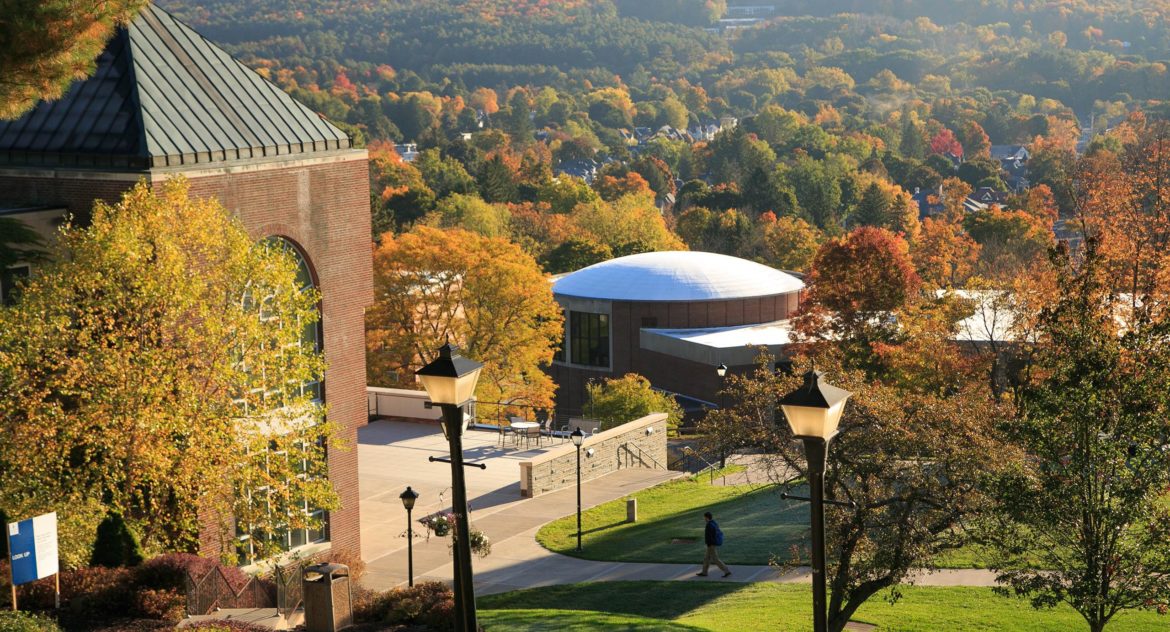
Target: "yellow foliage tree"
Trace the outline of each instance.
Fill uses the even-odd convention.
[[[514,402],[537,406],[551,406],[555,385],[540,366],[550,364],[563,331],[561,310],[552,297],[551,285],[534,259],[506,239],[486,237],[459,229],[445,230],[418,225],[412,232],[399,235],[385,234],[374,253],[375,303],[367,314],[367,364],[369,384],[384,384],[391,380],[413,386],[413,372],[432,360],[446,341],[460,347],[463,354],[485,364],[476,392],[482,417],[491,414],[485,405],[495,402]]]
[[[236,519],[254,539],[259,557],[274,552],[280,530],[321,528],[304,507],[327,510],[338,506],[326,476],[325,449],[332,432],[313,399],[325,365],[315,344],[302,344],[302,332],[317,323],[319,295],[298,280],[298,263],[278,242],[254,242],[216,200],[189,200],[186,181],[170,180],[157,194],[144,184],[137,185],[115,206],[96,203],[89,228],[65,227],[48,263],[24,288],[16,304],[0,314],[0,484],[0,505],[16,516],[55,510],[68,522],[79,512],[92,515],[92,498],[125,516],[149,548],[196,550],[200,529],[199,512],[205,509],[222,518],[220,537],[234,544]]]

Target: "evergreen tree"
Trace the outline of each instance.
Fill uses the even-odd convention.
[[[107,516],[98,526],[90,566],[118,567],[125,566],[136,566],[144,560],[137,536],[132,532],[119,512],[110,512]]]

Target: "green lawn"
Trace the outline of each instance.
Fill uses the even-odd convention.
[[[592,560],[631,562],[700,563],[703,556],[703,512],[711,511],[725,534],[725,543],[720,550],[721,560],[733,564],[765,565],[774,556],[781,561],[791,560],[794,545],[804,552],[808,546],[809,516],[807,502],[781,500],[776,485],[712,486],[707,475],[666,483],[632,495],[638,500],[638,523],[626,523],[626,499],[615,500],[583,512],[583,552],[576,552],[576,515],[572,514],[544,526],[537,534],[537,540],[551,551]],[[947,553],[935,562],[941,568],[985,568],[991,556],[981,548],[973,546]],[[678,543],[688,539],[694,542]]]
[[[564,585],[479,597],[480,621],[488,630],[531,631],[637,630],[749,632],[753,630],[806,630],[810,628],[811,594],[808,586],[788,584],[737,584],[713,582],[623,582]],[[1081,617],[1069,608],[1035,611],[1025,601],[997,596],[988,588],[903,587],[903,598],[891,606],[880,594],[863,605],[853,620],[876,624],[882,632],[995,631],[1028,632],[1072,632],[1088,629]],[[1110,632],[1161,632],[1170,628],[1170,618],[1149,611],[1120,614],[1106,630]]]
[[[583,513],[583,553],[576,553],[576,514],[551,522],[538,532],[537,541],[550,550],[587,559],[632,562],[699,563],[703,556],[704,511],[711,511],[725,534],[725,543],[719,551],[724,562],[736,564],[767,564],[772,553],[786,560],[790,558],[789,547],[804,540],[808,530],[808,511],[802,502],[781,500],[776,486],[711,486],[706,475],[697,478],[670,482],[634,494],[638,501],[638,523],[626,523],[626,499],[608,502]],[[690,539],[694,542],[683,544],[671,543],[679,539]]]

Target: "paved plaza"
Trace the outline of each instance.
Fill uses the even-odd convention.
[[[466,461],[486,463],[488,469],[467,468],[466,474],[472,526],[487,534],[493,545],[491,556],[472,559],[477,595],[540,586],[595,581],[646,580],[725,581],[808,581],[808,572],[801,569],[785,572],[766,566],[731,566],[734,575],[726,580],[694,577],[703,553],[697,546],[695,564],[620,563],[582,560],[550,552],[537,543],[534,536],[542,525],[576,511],[575,487],[527,499],[519,495],[519,463],[538,453],[538,448],[500,448],[495,432],[469,430],[464,439]],[[420,494],[413,518],[450,508],[450,465],[429,462],[427,457],[448,455],[447,443],[437,426],[393,421],[377,421],[362,429],[359,437],[363,554],[368,567],[362,585],[380,591],[407,583],[406,514],[398,496],[409,483]],[[626,469],[587,482],[581,491],[585,508],[627,496],[683,474],[664,470]],[[414,568],[416,581],[432,580],[451,581],[453,570],[448,537],[429,537],[421,527],[414,532]],[[994,585],[994,574],[985,570],[959,570],[917,575],[914,582],[924,585]]]

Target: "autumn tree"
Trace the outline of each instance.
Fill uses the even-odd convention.
[[[374,254],[375,302],[367,314],[367,367],[369,384],[413,384],[413,372],[433,359],[439,347],[449,341],[460,347],[462,354],[485,364],[477,389],[482,414],[487,414],[483,404],[521,401],[534,406],[551,406],[555,386],[540,366],[549,364],[562,334],[562,314],[552,297],[551,286],[533,258],[505,239],[484,237],[461,229],[442,230],[420,225],[409,233],[384,235]]]
[[[963,157],[963,147],[950,129],[943,128],[930,140],[930,153],[959,158]]]
[[[389,143],[379,142],[370,144],[368,149],[370,158],[369,163],[371,198],[371,221],[374,238],[386,231],[399,230],[420,219],[435,206],[435,194],[426,183],[418,169],[403,160]]]
[[[852,392],[835,437],[831,440],[824,482],[825,496],[850,505],[825,507],[826,576],[828,591],[828,630],[840,632],[862,604],[887,589],[891,600],[900,597],[896,588],[915,570],[931,567],[942,553],[960,547],[970,539],[962,527],[988,507],[989,498],[979,490],[988,473],[1016,460],[1015,451],[1003,442],[995,426],[1006,415],[980,385],[952,375],[946,376],[956,388],[945,392],[903,388],[842,367],[831,350],[815,356],[816,369],[825,371],[824,380]],[[736,402],[733,408],[711,411],[699,426],[715,443],[710,446],[715,452],[725,446],[750,445],[759,447],[763,455],[761,463],[772,480],[802,495],[807,466],[801,441],[796,441],[776,405],[778,398],[796,388],[811,359],[796,359],[796,375],[774,372],[771,358],[763,357],[755,373],[728,377],[728,401]],[[794,566],[806,566],[805,547],[771,551],[777,559]]]
[[[683,242],[667,227],[661,214],[654,205],[653,194],[648,191],[638,194],[621,196],[612,202],[601,201],[578,205],[570,215],[573,224],[582,234],[590,236],[596,241],[610,247],[616,255],[629,243],[638,242],[650,250],[678,250],[685,249]]]
[[[990,536],[1008,556],[1027,555],[1036,562],[1028,568],[1001,571],[999,578],[1009,591],[1026,598],[1038,609],[1066,603],[1082,615],[1093,632],[1101,632],[1117,614],[1126,610],[1155,608],[1164,613],[1170,601],[1170,590],[1163,573],[1170,565],[1170,513],[1165,504],[1165,492],[1170,482],[1170,459],[1166,456],[1170,351],[1166,320],[1153,318],[1154,307],[1148,304],[1137,306],[1116,287],[1095,238],[1089,238],[1078,261],[1062,250],[1053,259],[1058,275],[1058,297],[1040,311],[1034,360],[1017,394],[1017,417],[1008,427],[1012,441],[1029,453],[1016,470],[1003,475],[996,488],[1003,519],[990,530]]]
[[[928,286],[936,288],[962,287],[964,283],[977,269],[981,247],[966,231],[961,222],[951,221],[945,214],[937,217],[928,217],[923,220],[921,230],[917,238],[912,244],[911,253],[918,274]]]
[[[918,206],[907,192],[896,185],[874,180],[863,190],[852,218],[854,225],[884,228],[896,233],[900,233],[912,240],[919,230],[918,213]]]
[[[857,358],[858,365],[872,366],[872,343],[894,339],[898,330],[893,316],[895,311],[914,299],[921,283],[909,255],[909,246],[902,238],[883,229],[861,227],[840,238],[832,239],[825,243],[815,257],[808,279],[809,290],[794,324],[799,334],[813,341],[833,341],[846,356]]]
[[[1010,279],[1042,261],[1048,249],[1053,243],[1052,225],[1047,221],[1036,217],[1024,211],[1008,211],[994,205],[987,210],[969,214],[963,222],[967,232],[981,247],[981,271],[983,275],[991,278]]]
[[[114,0],[106,2],[94,2],[86,0],[12,0],[3,4],[4,19],[0,21],[0,40],[6,43],[0,50],[0,120],[16,118],[34,106],[37,101],[58,99],[75,80],[84,79],[94,71],[96,58],[106,45],[118,25],[127,23],[147,4],[147,0]]]
[[[235,551],[236,522],[256,539],[258,557],[274,554],[279,530],[321,528],[304,506],[327,510],[338,506],[327,477],[324,452],[333,432],[314,400],[324,367],[321,353],[301,335],[318,321],[318,293],[304,286],[295,260],[279,241],[254,242],[215,200],[189,200],[186,181],[172,179],[156,193],[139,183],[115,206],[96,203],[88,228],[66,227],[51,251],[51,260],[27,283],[16,305],[0,311],[0,433],[0,504],[17,516],[56,510],[65,524],[91,519],[89,534],[106,512],[118,512],[138,532],[147,548],[194,551],[198,546],[202,512],[220,517],[219,535],[229,556]]]
[[[756,230],[757,238],[755,243],[754,258],[779,269],[806,272],[811,265],[824,239],[824,235],[812,225],[798,217],[777,217],[771,213],[763,213],[756,222]]]
[[[587,411],[589,416],[602,422],[602,429],[613,427],[645,416],[652,413],[666,413],[668,431],[671,435],[675,434],[683,416],[682,409],[673,396],[652,389],[651,384],[646,378],[638,374],[630,373],[620,378],[604,379],[599,382],[589,382],[586,387],[590,402]]]

